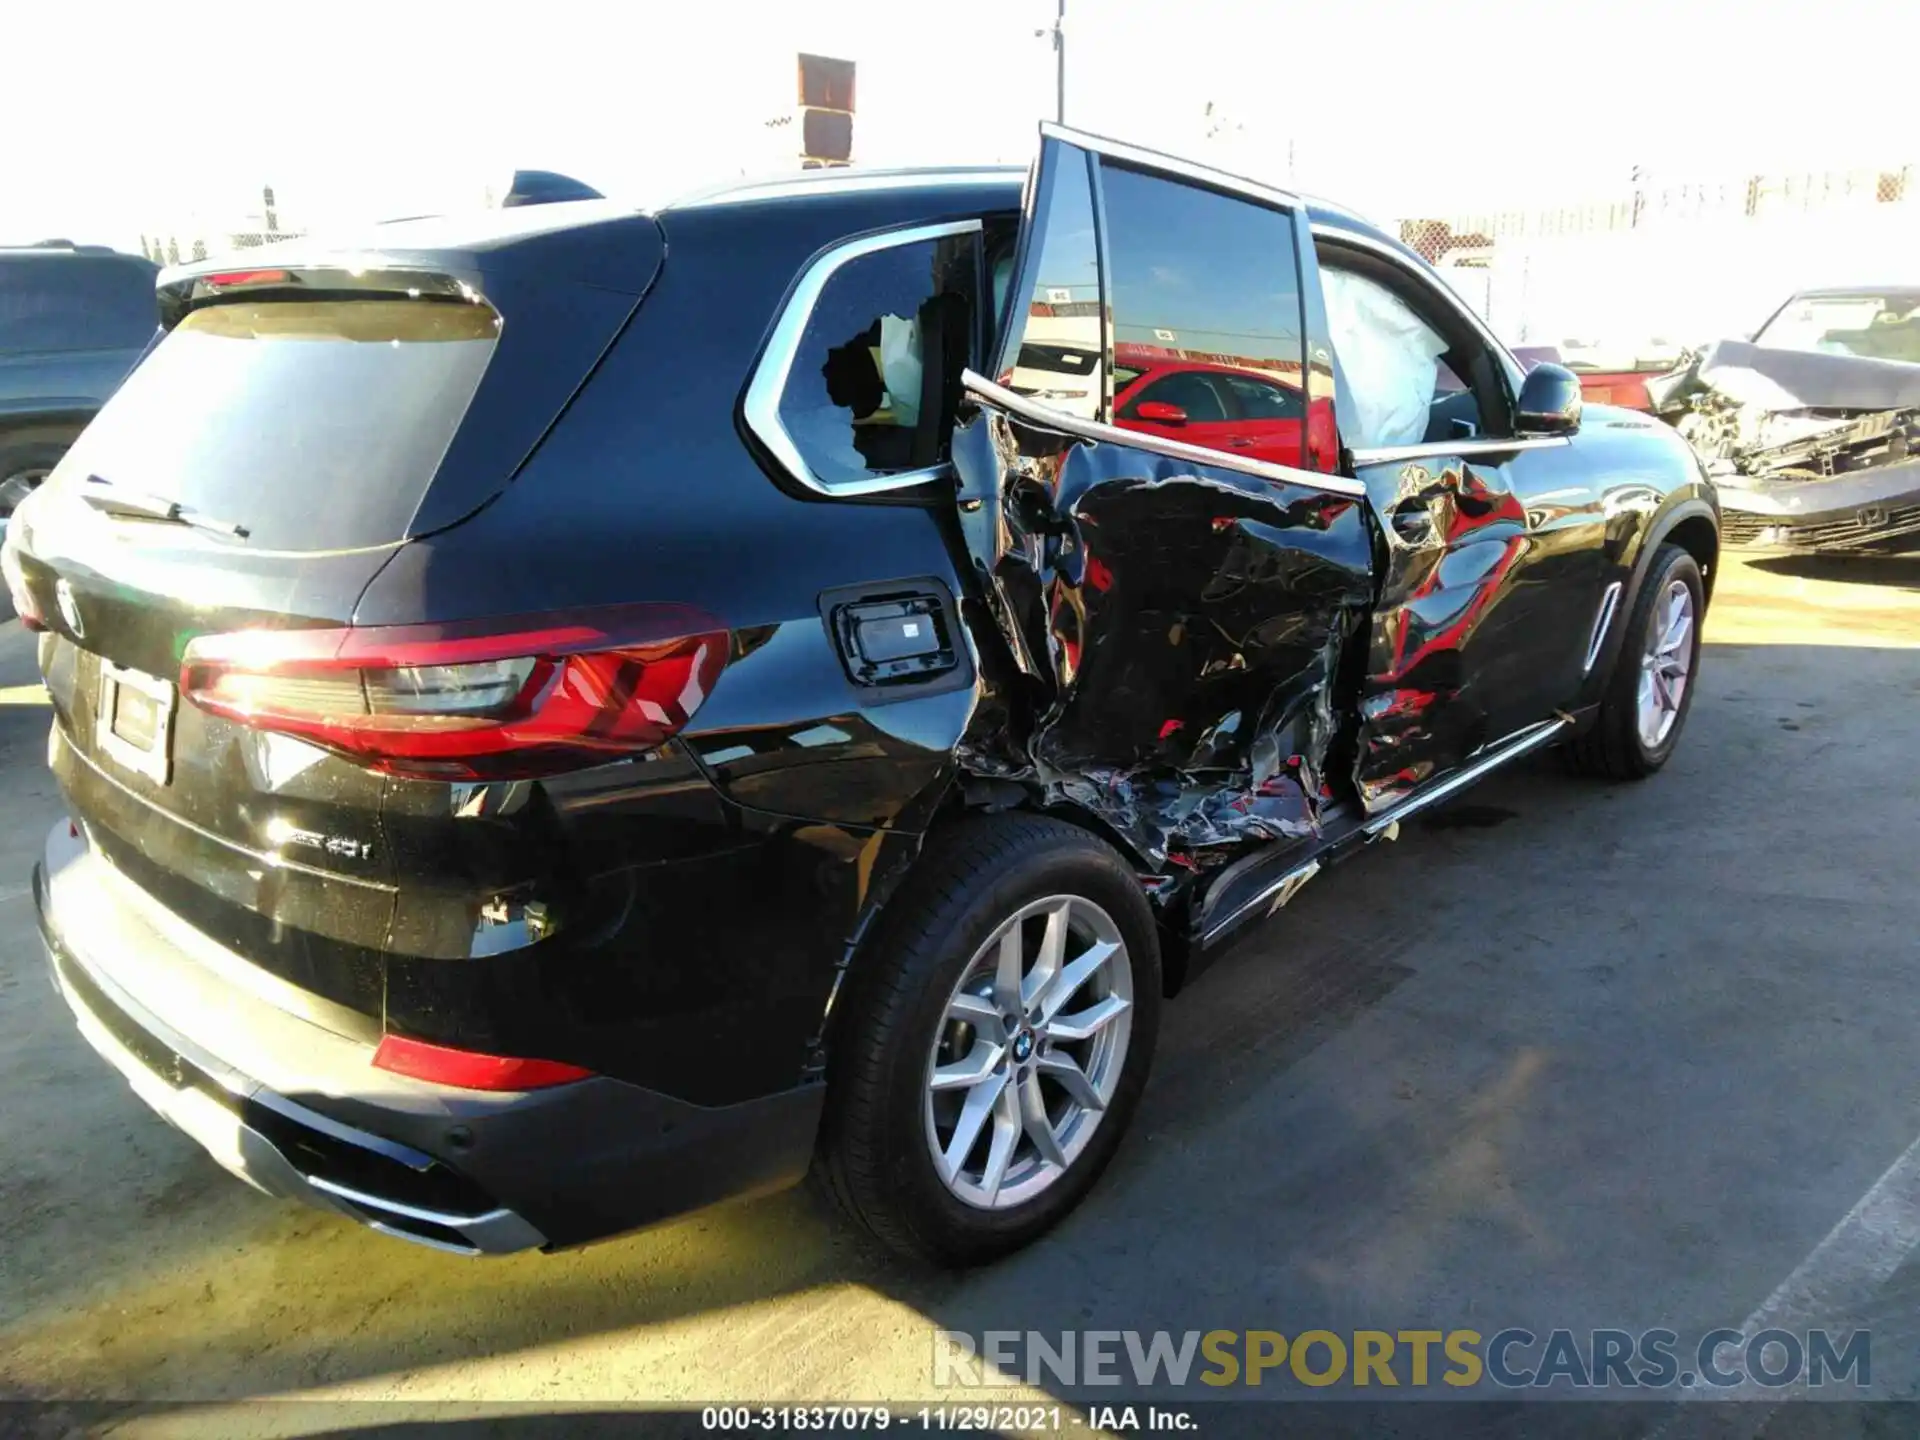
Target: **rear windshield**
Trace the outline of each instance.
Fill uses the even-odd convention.
[[[55,253],[0,257],[0,355],[109,349],[137,349],[148,341],[158,324],[155,290],[157,267],[134,256],[86,256]]]
[[[248,548],[309,551],[355,548],[401,539],[476,391],[496,344],[500,319],[487,305],[432,300],[359,298],[335,301],[268,301],[220,304],[191,312],[137,368],[71,450],[59,470],[59,484],[77,486],[95,477],[114,490],[178,503],[198,514],[243,527]]]

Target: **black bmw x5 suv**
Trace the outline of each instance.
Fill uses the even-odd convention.
[[[20,514],[3,557],[55,706],[49,758],[70,806],[33,878],[51,968],[85,1035],[157,1110],[247,1181],[461,1253],[571,1246],[817,1169],[854,1214],[895,1247],[945,1263],[980,1262],[1027,1242],[1075,1205],[1115,1152],[1148,1075],[1162,999],[1326,866],[1509,759],[1552,743],[1600,775],[1645,776],[1673,751],[1690,702],[1719,523],[1711,487],[1679,438],[1628,413],[1586,407],[1566,371],[1520,367],[1410,250],[1344,211],[1118,144],[1048,128],[1034,170],[839,174],[721,192],[645,214],[589,203],[385,226],[353,245],[307,243],[161,277],[165,336]]]

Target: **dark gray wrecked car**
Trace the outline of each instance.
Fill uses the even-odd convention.
[[[1920,550],[1920,316],[1920,288],[1856,288],[1799,292],[1750,340],[1711,344],[1673,374],[1647,385],[1654,408],[1686,437],[1719,484],[1726,544],[1754,549],[1840,553],[1902,553]]]

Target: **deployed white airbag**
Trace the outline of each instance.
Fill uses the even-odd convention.
[[[1320,270],[1330,330],[1346,386],[1338,401],[1347,446],[1355,449],[1414,444],[1424,441],[1436,388],[1439,359],[1448,347],[1402,300],[1377,282],[1353,272],[1324,265]]]
[[[917,322],[888,314],[881,317],[879,358],[882,380],[889,398],[891,414],[896,425],[910,429],[917,425],[923,378],[922,336]]]

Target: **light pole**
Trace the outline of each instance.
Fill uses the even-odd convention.
[[[1066,117],[1066,58],[1064,25],[1066,0],[1057,0],[1057,12],[1054,30],[1054,44],[1056,56],[1056,122],[1064,125]]]
[[[1035,36],[1049,36],[1056,58],[1056,122],[1064,125],[1066,102],[1066,69],[1064,24],[1066,0],[1057,0],[1056,20],[1050,28],[1035,31]]]

